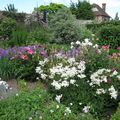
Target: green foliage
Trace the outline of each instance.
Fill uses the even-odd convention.
[[[0,61],[0,77],[4,80],[8,80],[16,78],[15,77],[15,69],[16,71],[15,63],[10,60],[7,58],[1,58]]]
[[[45,79],[41,77],[40,78],[43,82],[44,83],[48,85],[49,91],[53,96],[55,99],[56,95],[60,95],[62,94],[61,102],[65,105],[70,107],[74,112],[79,113],[83,112],[83,107],[87,105],[91,106],[90,107],[90,111],[93,115],[102,119],[102,117],[106,118],[106,117],[114,111],[115,111],[117,106],[120,99],[119,95],[118,95],[117,99],[113,99],[109,94],[108,89],[113,85],[118,92],[119,94],[120,89],[119,87],[120,83],[120,81],[114,77],[110,78],[109,74],[112,74],[112,70],[117,69],[119,75],[120,71],[120,66],[119,61],[108,58],[108,53],[102,49],[100,53],[99,51],[100,49],[93,48],[89,46],[84,46],[83,48],[81,47],[79,56],[76,56],[75,60],[79,63],[79,61],[84,60],[85,60],[85,65],[86,69],[85,72],[86,78],[81,79],[76,75],[72,77],[68,75],[64,76],[68,73],[67,70],[62,75],[61,71],[65,71],[64,70],[65,67],[69,69],[70,67],[72,70],[71,66],[75,68],[78,64],[76,63],[72,65],[69,66],[68,61],[72,59],[70,58],[62,57],[62,54],[59,59],[59,57],[50,57],[47,63],[45,64],[41,64],[40,71],[41,69],[45,72],[39,74],[41,75],[44,74],[48,76]],[[106,82],[102,82],[100,85],[90,86],[91,80],[90,76],[95,72],[102,68],[109,69],[111,70],[111,73],[107,74],[109,73],[103,74],[108,78]],[[104,88],[107,92],[104,94],[96,94],[96,90],[100,88]],[[68,83],[64,84],[67,86],[62,87],[59,90],[59,85],[63,84],[62,81],[67,81]],[[58,83],[54,83],[58,88],[58,89],[54,89],[56,88],[52,86],[53,81],[59,81]],[[75,84],[70,84],[69,83],[70,81],[71,80],[76,80]],[[70,105],[71,102],[74,105]],[[78,103],[82,103],[81,105]],[[72,71],[71,74],[69,75],[72,75]],[[68,84],[68,87],[66,84]],[[40,66],[40,61],[39,64]]]
[[[20,27],[20,25],[16,28],[17,29],[13,31],[11,37],[11,38],[8,42],[8,46],[14,47],[15,46],[19,46],[26,45],[27,44],[27,40],[28,32],[26,28],[22,25]]]
[[[83,28],[80,28],[80,37],[81,41],[85,39],[86,38],[91,38],[92,36],[91,37],[92,33],[92,32],[85,27],[81,27]]]
[[[35,29],[35,30],[30,32],[27,39],[27,44],[34,44],[45,43],[49,42],[49,30],[46,28],[40,27],[39,29]]]
[[[120,120],[120,104],[116,112],[111,118],[110,120]]]
[[[21,91],[27,91],[27,85],[25,80],[23,78],[22,80],[18,80],[18,85]]]
[[[79,39],[79,28],[76,24],[75,26],[74,20],[74,16],[71,13],[69,9],[65,8],[60,10],[53,16],[53,17],[50,22],[50,29],[53,34],[53,38],[51,38],[51,41],[56,43],[60,43],[64,44],[65,43],[69,43],[73,41],[75,41]]]
[[[78,1],[78,3],[77,4],[71,3],[71,4],[70,8],[72,13],[75,14],[77,19],[89,20],[94,19],[94,13],[92,11],[92,5],[90,5],[90,3],[86,1]]]
[[[61,120],[59,119],[66,120],[93,120],[93,117],[90,115],[86,115],[84,114],[80,116],[75,115],[74,113],[68,114],[66,116],[64,115],[65,111],[65,106],[61,105],[62,104],[58,104],[54,102],[53,102],[49,94],[44,90],[40,88],[38,89],[37,87],[37,89],[27,92],[21,92],[17,95],[15,97],[15,95],[5,100],[0,101],[0,118],[1,120],[5,120],[9,118],[9,120],[25,120],[29,119],[38,120],[42,119],[45,120]],[[59,106],[59,108],[56,107]],[[54,112],[51,112],[52,111]]]
[[[47,53],[52,53],[54,51],[59,51],[57,52],[62,51],[66,52],[70,49],[70,45],[66,44],[62,45],[64,44],[57,44],[53,43],[55,44],[47,44],[47,48],[45,49],[49,52]]]
[[[0,76],[3,80],[18,79],[24,79],[30,81],[36,81],[36,76],[35,69],[40,58],[41,57],[37,51],[35,52],[37,53],[30,55],[32,54],[28,54],[27,52],[21,55],[28,57],[27,58],[27,60],[22,60],[24,59],[20,58],[20,55],[17,55],[17,54],[13,56],[13,57],[9,59],[9,55],[8,58],[6,57],[1,58],[0,61]]]
[[[6,6],[8,7],[4,9],[9,12],[16,13],[17,11],[17,9],[15,9],[14,4],[10,4]]]
[[[92,115],[90,114],[79,114],[81,115],[77,114],[74,114],[72,113],[65,115],[64,114],[65,107],[60,105],[60,108],[52,113],[52,114],[48,116],[46,115],[50,114],[50,111],[51,109],[54,110],[56,109],[56,105],[58,104],[54,103],[53,103],[49,106],[48,106],[47,110],[44,112],[45,116],[45,120],[53,120],[53,118],[57,120],[62,120],[60,119],[65,120],[96,120],[98,119],[94,119]]]
[[[5,20],[0,21],[0,36],[2,36],[4,40],[7,39],[9,39],[11,37],[12,31],[16,29],[16,21],[12,19],[8,18],[3,19]]]
[[[112,21],[107,21],[99,23],[97,23],[87,24],[86,27],[94,33],[96,33],[101,27],[108,26],[113,26],[111,25],[116,26],[120,25],[120,21],[110,20]]]
[[[50,3],[50,5],[45,5],[47,6],[41,5],[40,7],[36,8],[34,8],[35,11],[39,10],[40,11],[44,11],[45,10],[50,13],[55,13],[60,9],[67,6],[64,6],[66,5],[54,3]]]
[[[33,55],[26,54],[28,58],[28,60],[23,60],[20,58],[18,58],[12,61],[15,65],[16,70],[15,71],[17,80],[18,79],[24,79],[30,81],[36,81],[36,76],[35,69],[40,58],[39,52],[37,55],[37,53]]]
[[[14,96],[8,99],[9,100],[0,101],[0,113],[1,119],[3,119],[4,120],[9,118],[9,120],[13,120],[14,119],[19,120],[17,119],[22,120],[29,119],[29,117],[33,117],[36,120],[36,119],[38,120],[40,115],[42,115],[41,112],[43,112],[44,108],[44,105],[51,100],[50,99],[50,98],[44,90],[38,89],[36,90],[34,90],[30,92],[24,93],[26,92],[19,93],[18,96]]]
[[[109,48],[115,49],[120,46],[120,26],[104,26],[106,27],[102,27],[98,32],[98,36],[99,40],[98,39],[97,43],[102,46],[103,45],[108,45],[111,47]]]

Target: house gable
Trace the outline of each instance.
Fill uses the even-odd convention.
[[[110,18],[110,16],[106,13],[105,8],[105,4],[103,4],[103,8],[102,8],[98,5],[97,4],[93,4],[92,7],[93,7],[92,10],[94,12],[96,20],[101,22],[102,21],[111,19]]]

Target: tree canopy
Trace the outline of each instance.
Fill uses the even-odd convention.
[[[50,13],[55,13],[60,9],[67,6],[63,5],[63,4],[52,3],[48,4],[50,5],[42,5],[39,7],[38,8],[34,8],[35,11],[39,10],[40,11],[44,11],[45,10]]]
[[[94,19],[94,14],[92,10],[92,6],[89,2],[85,1],[82,1],[78,0],[78,3],[75,3],[71,2],[71,6],[70,7],[72,14],[75,14],[77,19],[89,20]]]

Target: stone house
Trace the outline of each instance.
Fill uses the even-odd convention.
[[[92,6],[93,6],[92,11],[94,12],[95,16],[95,20],[98,22],[109,21],[111,17],[106,13],[106,3],[104,3],[102,4],[102,8],[98,5],[94,3]]]

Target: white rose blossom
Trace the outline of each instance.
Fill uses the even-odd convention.
[[[83,111],[84,113],[88,113],[90,109],[90,106],[84,106]]]
[[[115,89],[113,85],[107,90],[110,92],[111,98],[112,98],[116,99],[118,95],[118,93]]]
[[[61,97],[62,99],[62,94],[60,95],[56,95],[56,97],[55,98],[58,103],[60,103]]]

